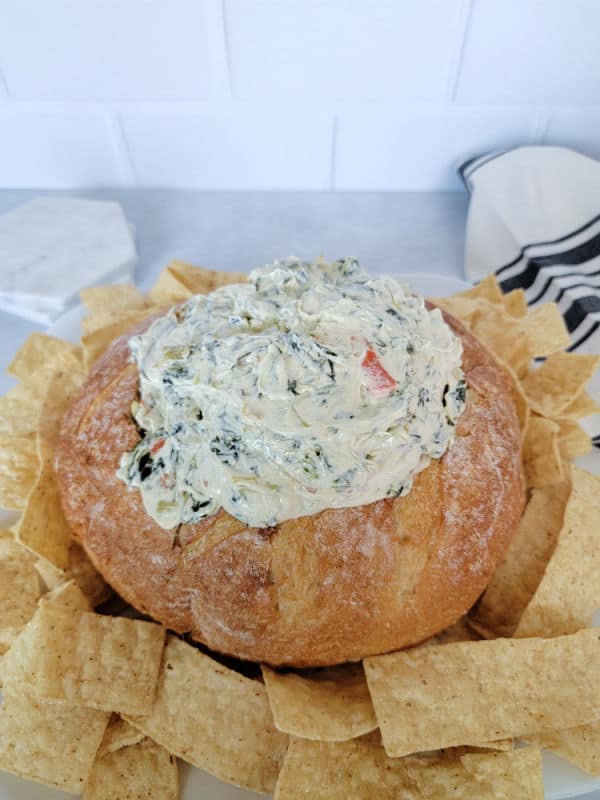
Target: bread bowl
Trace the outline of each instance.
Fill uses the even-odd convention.
[[[140,390],[140,372],[131,360],[129,341],[149,325],[149,321],[116,342],[98,361],[65,417],[55,461],[64,512],[74,535],[107,581],[131,604],[176,632],[185,633],[216,651],[253,661],[300,667],[331,665],[420,643],[457,620],[477,600],[503,556],[522,513],[524,497],[519,426],[505,371],[475,338],[447,313],[442,318],[462,344],[462,368],[467,387],[465,408],[457,418],[453,441],[443,454],[412,475],[412,487],[407,494],[286,518],[269,525],[251,525],[220,508],[209,516],[166,529],[147,512],[142,494],[118,476],[124,454],[133,452],[141,439],[131,408]]]

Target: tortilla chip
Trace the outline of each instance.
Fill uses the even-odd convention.
[[[69,554],[69,573],[89,600],[92,606],[96,606],[101,604],[108,600],[113,594],[111,587],[105,582],[101,575],[96,569],[81,546],[75,542],[71,542]]]
[[[529,740],[567,760],[591,775],[600,776],[600,720],[583,726],[561,730],[548,731],[538,735],[528,737]]]
[[[555,303],[547,303],[535,307],[521,320],[520,327],[529,340],[531,354],[535,357],[544,357],[565,349],[570,345],[570,336],[559,308]]]
[[[142,732],[128,723],[116,714],[112,714],[97,754],[97,758],[101,758],[122,748],[137,744],[147,737]]]
[[[23,509],[29,494],[37,478],[40,469],[39,464],[35,439],[27,437],[0,435],[0,508],[18,511]]]
[[[466,746],[470,751],[481,751],[486,752],[491,750],[494,751],[506,752],[514,749],[514,739],[502,739],[497,741],[480,743]]]
[[[596,719],[600,705],[600,683],[597,679],[597,666],[600,655],[600,630],[588,629],[571,635],[550,639],[499,639],[475,642],[463,642],[422,648],[364,659],[366,676],[386,751],[393,758],[412,753],[460,745],[466,742],[485,742],[525,735],[543,730],[586,724]]]
[[[499,740],[499,747],[494,747],[495,743],[490,743],[490,747],[485,745],[479,746],[466,745],[440,749],[440,750],[423,753],[417,753],[408,757],[411,758],[415,756],[424,757],[440,756],[447,760],[455,761],[463,756],[468,754],[489,753],[490,751],[505,752],[511,751],[515,749],[515,739],[506,739],[504,740]]]
[[[460,641],[478,641],[481,637],[470,627],[467,617],[462,617],[453,625],[443,630],[421,644],[416,646],[419,647],[443,644]]]
[[[540,414],[549,417],[557,417],[578,397],[594,373],[600,361],[600,356],[584,355],[558,352],[550,355],[539,368],[529,373],[523,381],[523,389],[532,408]]]
[[[530,499],[503,562],[499,566],[483,595],[471,613],[471,622],[493,632],[495,636],[512,636],[526,607],[531,600],[542,579],[547,565],[554,551],[563,522],[566,505],[571,492],[570,477],[562,482],[551,487],[534,489]]]
[[[523,289],[516,289],[502,296],[502,303],[506,311],[514,318],[521,318],[527,315],[528,310],[528,306],[525,293]]]
[[[550,485],[554,485],[564,480],[564,468],[558,445],[558,437],[559,425],[550,420],[532,413],[530,418],[523,445],[523,461],[527,485],[534,488],[539,488]]]
[[[583,390],[560,414],[558,419],[576,420],[600,413],[600,404],[587,392]]]
[[[90,605],[73,581],[41,596],[35,614],[16,637],[10,649],[1,662],[0,678],[5,696],[15,695],[19,696],[24,692],[34,695],[33,675],[31,670],[32,656],[35,644],[36,627],[34,623],[40,608],[48,606],[60,606],[72,611],[83,609],[88,610]]]
[[[507,295],[496,300],[485,292],[479,295],[471,294],[470,291],[439,301],[444,308],[466,324],[469,329],[496,357],[513,368],[519,377],[523,376],[532,357],[545,356],[568,347],[570,338],[560,311],[554,303],[545,304],[537,307],[528,313],[524,295]]]
[[[194,295],[199,294],[207,294],[222,286],[246,282],[248,277],[245,273],[219,271],[207,269],[202,267],[196,266],[177,260],[172,260],[167,268],[174,277]]]
[[[74,397],[83,384],[85,377],[82,366],[80,370],[67,373],[61,372],[54,373],[48,384],[45,395],[43,398],[38,429],[39,436],[47,448],[54,449],[58,440],[64,415],[71,404]]]
[[[85,786],[82,800],[141,800],[145,798],[156,800],[177,800],[179,792],[178,768],[176,758],[170,755],[166,749],[148,739],[142,742],[119,749],[106,755],[97,757]]]
[[[112,590],[97,571],[81,546],[75,542],[71,542],[69,546],[69,568],[62,571],[42,557],[35,562],[35,567],[48,589],[53,589],[73,579],[89,600],[92,608],[107,601],[113,594]]]
[[[92,767],[97,749],[101,741],[108,717],[105,713],[82,708],[76,708],[60,704],[52,705],[44,704],[29,696],[11,696],[0,709],[0,770],[4,770],[23,778],[54,787],[73,794],[80,794]]]
[[[146,798],[154,800],[177,800],[179,793],[178,767],[176,758],[170,755],[166,749],[148,739],[141,742],[121,748],[105,755],[98,755],[85,786],[82,800],[142,800]]]
[[[161,271],[157,281],[148,294],[148,301],[162,308],[177,305],[189,299],[193,296],[193,292],[189,289],[167,267]]]
[[[128,328],[150,317],[159,315],[165,312],[163,308],[147,303],[140,308],[128,309],[121,308],[114,310],[99,312],[93,315],[88,316],[82,320],[82,330],[85,337],[104,328],[116,328],[120,325],[125,333]]]
[[[173,260],[160,274],[158,279],[148,295],[150,301],[162,307],[176,305],[197,294],[206,294],[221,286],[243,282],[247,281],[247,275],[243,273],[217,271],[191,265],[178,260]]]
[[[490,273],[478,283],[469,289],[451,296],[454,298],[483,299],[493,304],[500,304],[504,302],[504,296],[494,273]]]
[[[174,637],[169,637],[164,653],[155,702],[150,715],[126,718],[134,725],[177,756],[223,780],[256,791],[268,793],[273,791],[289,738],[275,728],[265,687],[223,666],[195,648]]]
[[[479,300],[480,306],[469,327],[471,331],[490,351],[498,360],[512,368],[519,378],[526,374],[529,365],[533,354],[531,345],[528,337],[523,331],[520,324],[515,324],[515,320],[500,306],[485,305]]]
[[[35,568],[47,591],[52,590],[61,586],[71,579],[67,571],[59,569],[43,558],[39,557],[35,563]]]
[[[566,460],[573,460],[578,457],[585,455],[591,452],[593,448],[593,444],[591,438],[577,422],[569,420],[559,420],[558,443],[559,452],[562,458]]]
[[[56,476],[51,464],[46,462],[27,499],[23,514],[16,528],[17,539],[31,551],[47,560],[59,569],[68,569],[69,565],[70,531],[62,510]]]
[[[58,605],[72,611],[91,611],[91,605],[89,600],[77,585],[74,580],[71,580],[58,586],[48,592],[41,597],[39,603],[40,607],[47,605]]]
[[[487,348],[498,359],[512,368],[518,376],[524,374],[531,359],[532,355],[528,339],[524,334],[520,326],[511,315],[507,313],[502,305],[495,305],[484,299],[455,296],[434,301],[464,324]]]
[[[473,798],[483,796],[484,790],[492,798],[504,797],[509,798],[519,797],[525,800],[544,800],[544,792],[541,751],[536,747],[528,747],[504,753],[490,753],[489,755],[465,754],[460,759],[462,765],[477,781],[480,787],[481,795],[474,793]]]
[[[151,316],[155,313],[155,308],[138,311],[115,313],[112,323],[97,328],[83,335],[82,340],[84,362],[87,372],[98,358],[110,348],[114,341]]]
[[[16,775],[80,795],[90,771],[109,718],[109,713],[62,704],[49,704],[41,702],[35,695],[33,688],[34,663],[36,658],[36,621],[42,612],[42,607],[23,630],[2,660],[2,673],[4,704],[0,710],[0,768]],[[67,587],[50,599],[47,595],[40,603],[45,603],[44,608],[59,607],[64,601],[73,602]]]
[[[531,349],[528,338],[521,329],[521,325],[500,305],[494,305],[485,299],[456,295],[452,297],[437,299],[434,302],[464,324],[500,362],[508,366],[520,377],[525,374],[532,357]]]
[[[8,368],[9,373],[25,382],[31,381],[37,373],[52,373],[56,371],[68,372],[72,370],[77,370],[81,365],[81,350],[78,346],[57,338],[40,333],[32,333],[18,351]]]
[[[0,541],[0,654],[8,648],[14,639],[37,610],[37,602],[41,594],[40,581],[34,567],[32,555],[9,536],[1,536]]]
[[[572,490],[565,509],[563,524],[558,536],[555,549],[536,592],[525,609],[515,633],[515,637],[545,636],[557,636],[574,632],[590,624],[593,613],[600,605],[600,549],[598,539],[600,519],[600,478],[586,471],[572,466]]]
[[[81,705],[100,710],[137,714],[147,713],[152,707],[165,636],[164,629],[155,623],[100,615],[88,612],[74,613],[62,607],[46,606],[39,610],[34,619],[35,632],[34,637],[36,651],[32,659],[35,674],[33,680],[36,694],[41,700]]]
[[[42,399],[41,393],[35,391],[35,386],[20,383],[10,389],[4,396],[0,397],[0,435],[21,436],[28,437],[37,431],[41,413]]]
[[[316,671],[307,676],[290,673],[278,673],[263,665],[262,672],[276,727],[286,733],[308,739],[326,741],[343,741],[360,736],[378,728],[363,670],[361,664],[348,664],[338,668]]]
[[[330,800],[337,797],[346,800],[364,800],[371,797],[380,800],[405,800],[423,798],[473,800],[496,800],[500,798],[518,798],[522,800],[544,800],[540,752],[535,746],[504,753],[466,754],[461,756],[437,754],[396,759],[389,758],[373,734],[362,738],[340,743],[314,742],[292,738],[277,784],[274,800]]]
[[[490,303],[484,300],[456,295],[448,297],[430,299],[433,303],[446,311],[469,328],[478,314],[492,307]]]
[[[476,618],[468,617],[468,623],[469,627],[477,634],[477,639],[493,639],[498,638],[495,631],[479,622]]]
[[[75,359],[68,370],[47,368],[32,374],[29,379],[22,383],[23,389],[28,391],[33,397],[38,409],[36,416],[36,423],[35,428],[31,425],[32,430],[30,435],[37,435],[42,418],[43,411],[42,406],[47,396],[52,382],[64,375],[80,376],[78,378],[81,382],[85,377],[85,370],[83,362],[83,352],[80,357],[76,362]]]
[[[454,642],[465,641],[479,641],[482,637],[479,633],[472,625],[467,616],[463,616],[458,622],[437,634],[416,647],[426,647]],[[514,743],[512,739],[503,739],[491,742],[480,742],[467,745],[468,748],[478,750],[508,750],[513,749]]]
[[[85,288],[80,291],[80,296],[83,303],[90,315],[95,315],[104,312],[112,312],[120,310],[125,310],[129,311],[144,308],[146,303],[144,296],[131,282]]]
[[[0,528],[0,542],[7,539],[10,540],[14,540],[14,536],[13,531],[8,528],[4,529]]]

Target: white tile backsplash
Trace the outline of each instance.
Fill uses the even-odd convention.
[[[550,115],[544,136],[544,142],[571,147],[587,155],[600,159],[600,109],[595,113],[584,113],[573,110],[569,111],[557,111]]]
[[[527,110],[456,110],[444,113],[405,109],[370,108],[366,110],[354,108],[339,114],[338,122],[335,173],[335,188],[345,190],[392,190],[399,186],[408,191],[454,190],[461,188],[456,169],[462,161],[492,149],[501,149],[529,142],[535,125],[535,114]]]
[[[370,3],[358,0],[225,0],[226,23],[231,59],[235,96],[242,98],[297,98],[336,101],[408,100],[422,102],[443,100],[448,71],[461,4],[460,0],[421,0],[410,5],[394,0],[379,0]]]
[[[539,141],[571,145],[600,158],[600,0],[423,0],[411,3],[397,0],[183,0],[0,0],[0,188],[37,186],[77,188],[106,185],[244,189],[379,189],[388,190],[461,189],[454,169],[462,159],[486,150]]]
[[[600,105],[600,3],[595,0],[475,0],[464,46],[462,67],[456,97],[459,102],[483,104],[581,104]]]
[[[171,186],[179,188],[230,189],[328,189],[330,162],[330,146],[333,117],[331,113],[293,108],[286,110],[250,106],[229,111],[179,112],[170,113],[135,111],[122,113],[122,123],[132,156],[134,172],[138,185],[149,187]]]
[[[10,95],[18,99],[87,101],[192,100],[205,97],[210,93],[211,73],[207,44],[208,33],[204,11],[205,0],[85,0],[78,2],[71,0],[3,0],[0,4],[0,63]]]
[[[123,179],[104,115],[98,112],[76,111],[51,111],[7,110],[4,105],[0,110],[0,187],[25,188],[78,188],[112,186],[122,186]]]

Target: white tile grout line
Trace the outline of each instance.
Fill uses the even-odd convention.
[[[223,43],[226,67],[230,98],[235,98],[235,85],[234,83],[229,34],[227,19],[226,0],[220,0],[221,16]]]
[[[182,100],[110,100],[59,100],[14,98],[9,94],[10,106],[13,111],[36,112],[127,113],[131,111],[169,114],[186,112],[199,113],[215,113],[229,111],[236,107],[244,110],[269,107],[289,111],[297,111],[299,106],[294,100],[279,97],[259,101],[233,100],[228,97]],[[542,108],[533,104],[500,102],[492,104],[481,102],[456,105],[454,110],[468,112],[477,109],[487,112],[503,114],[528,110],[538,113],[553,111],[595,117],[600,115],[600,102],[592,105],[581,103],[565,103]],[[301,107],[307,113],[314,111],[334,113],[335,110],[395,109],[398,105],[397,101],[384,102],[320,100],[315,98],[309,101],[302,101]],[[445,101],[420,103],[411,101],[402,105],[404,113],[421,112],[449,113],[452,109]],[[0,96],[2,89],[2,76],[0,72]]]
[[[453,56],[449,66],[447,87],[446,88],[446,98],[448,103],[455,103],[464,59],[465,49],[471,21],[474,0],[462,0],[458,14],[455,34],[456,38]]]
[[[208,60],[208,66],[210,82],[210,90],[207,100],[226,102],[231,102],[232,85],[227,42],[227,31],[225,21],[225,12],[223,0],[206,0],[203,4],[203,14],[206,38],[206,49]]]
[[[6,100],[10,99],[10,94],[8,89],[8,85],[4,76],[4,73],[0,64],[0,99],[6,99]]]
[[[115,112],[106,114],[105,119],[121,175],[124,188],[133,188],[137,186],[137,179],[129,145],[121,119],[120,114]]]
[[[334,113],[332,122],[331,137],[330,163],[329,180],[329,191],[335,191],[336,175],[337,142],[338,138],[338,117],[337,113]]]

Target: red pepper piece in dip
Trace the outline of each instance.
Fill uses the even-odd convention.
[[[397,383],[380,362],[378,355],[370,348],[368,348],[361,364],[367,378],[367,384],[370,391],[377,394],[387,394],[395,388]]]

